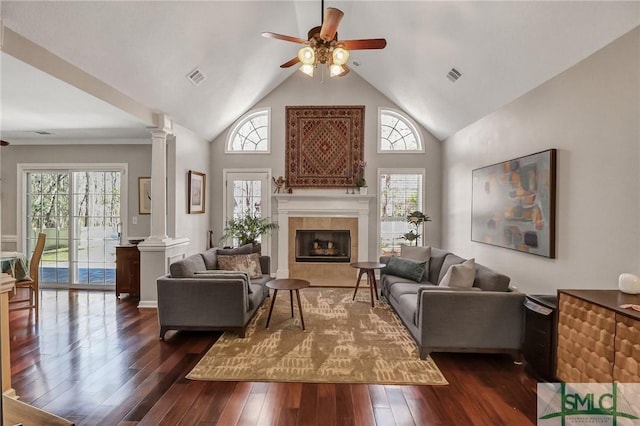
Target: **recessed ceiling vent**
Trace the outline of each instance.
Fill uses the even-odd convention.
[[[448,72],[447,77],[451,82],[456,82],[462,75],[459,71],[454,68],[453,68]]]
[[[36,133],[40,135],[52,135],[52,133],[45,131],[34,131],[34,133]]]
[[[191,83],[195,86],[197,86],[201,83],[206,79],[206,76],[197,68],[196,68],[187,75],[187,77]]]

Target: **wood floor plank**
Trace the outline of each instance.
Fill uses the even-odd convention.
[[[300,426],[313,426],[317,425],[319,420],[318,405],[318,384],[306,384],[303,386],[300,403],[298,422]]]
[[[322,383],[318,385],[318,403],[317,401],[318,412],[322,414],[323,423],[327,425],[337,425],[336,414],[336,388],[337,384]]]
[[[362,384],[356,384],[351,386],[352,399],[354,410],[354,424],[357,426],[364,426],[374,424],[375,420],[373,410],[373,405],[370,396],[368,385]]]
[[[398,386],[386,386],[385,388],[390,407],[396,424],[400,426],[414,426],[415,424],[409,407],[400,387]]]
[[[253,384],[249,382],[239,382],[236,386],[217,423],[220,426],[235,426],[237,424],[250,393]]]
[[[165,342],[158,339],[159,328],[155,311],[137,309],[137,299],[116,299],[112,292],[52,290],[42,290],[42,306],[38,325],[28,310],[10,312],[11,353],[13,386],[23,401],[72,419],[79,425],[157,424],[204,425],[367,425],[415,424],[420,425],[534,425],[536,421],[536,380],[521,367],[504,355],[435,353],[432,357],[450,383],[445,386],[396,386],[377,384],[336,384],[219,382],[191,381],[184,377],[220,336],[220,332],[188,332],[168,333]]]

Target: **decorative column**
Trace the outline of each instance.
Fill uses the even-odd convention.
[[[140,297],[139,308],[157,308],[157,289],[156,284],[157,278],[167,273],[170,264],[185,257],[187,247],[190,242],[188,238],[170,238],[167,234],[167,136],[173,134],[172,122],[165,115],[158,115],[153,118],[157,128],[151,129],[152,143],[151,189],[151,223],[150,236],[138,245],[140,253]]]
[[[151,130],[152,138],[152,153],[151,176],[151,232],[148,240],[156,242],[168,240],[166,224],[167,209],[166,204],[166,175],[167,177],[166,139],[170,132],[166,128],[156,129]]]

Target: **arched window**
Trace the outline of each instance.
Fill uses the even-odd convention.
[[[396,152],[400,153],[417,152],[424,152],[423,146],[420,133],[409,117],[399,111],[383,108],[379,108],[379,145],[378,152],[383,153],[391,153]]]
[[[236,125],[229,134],[225,151],[227,153],[270,153],[270,147],[269,139],[270,131],[270,108],[266,108],[253,111],[244,116]]]

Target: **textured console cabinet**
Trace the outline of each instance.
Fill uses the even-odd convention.
[[[557,377],[564,382],[572,383],[595,382],[640,382],[640,312],[629,309],[623,309],[618,306],[628,303],[640,304],[640,295],[627,295],[616,290],[558,290]]]
[[[131,296],[140,296],[140,254],[136,245],[128,245],[126,246],[116,246],[116,298],[122,293],[127,293]]]

